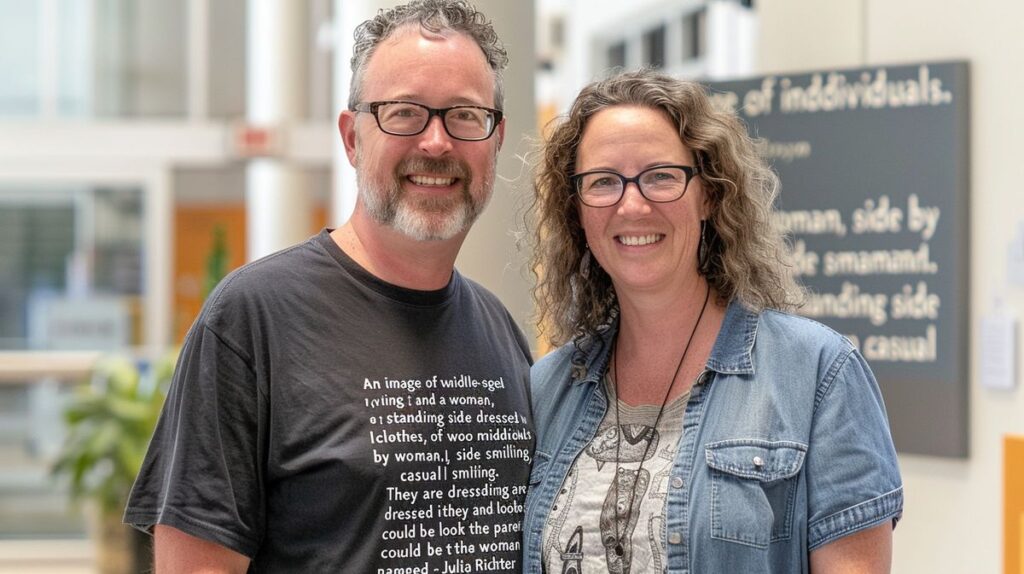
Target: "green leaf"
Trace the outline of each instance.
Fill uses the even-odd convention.
[[[71,493],[76,498],[89,497],[109,511],[118,512],[123,508],[128,492],[138,473],[165,400],[168,382],[172,377],[177,354],[176,350],[152,364],[144,385],[135,362],[119,357],[108,358],[97,365],[89,382],[76,388],[64,410],[63,417],[67,427],[67,438],[51,470],[54,478],[68,481]]]

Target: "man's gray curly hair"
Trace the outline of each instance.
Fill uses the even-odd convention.
[[[355,40],[351,65],[353,73],[350,89],[349,104],[350,109],[361,102],[366,65],[378,46],[398,29],[416,23],[423,29],[435,34],[451,31],[465,34],[471,37],[481,49],[494,74],[495,99],[494,108],[503,109],[503,83],[502,72],[508,62],[507,52],[486,16],[466,0],[414,0],[405,4],[386,10],[380,10],[377,16],[359,25],[354,32]]]

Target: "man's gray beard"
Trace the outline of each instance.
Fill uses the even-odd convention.
[[[410,201],[401,185],[404,176],[400,175],[405,162],[378,187],[357,168],[357,185],[367,212],[378,223],[388,226],[414,240],[444,240],[451,239],[471,226],[483,210],[491,196],[490,187],[493,183],[493,174],[485,175],[481,183],[485,192],[480,202],[470,191],[471,182],[468,169],[461,169],[457,166],[446,169],[428,168],[423,171],[439,172],[458,176],[462,185],[459,195],[436,198],[427,198],[414,203]],[[410,160],[414,162],[443,162],[447,160]],[[361,158],[357,157],[357,164],[364,165]]]

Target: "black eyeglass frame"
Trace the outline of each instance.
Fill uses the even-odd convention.
[[[639,172],[634,177],[627,177],[617,172],[609,170],[593,170],[576,174],[570,176],[574,189],[574,193],[585,206],[597,208],[613,207],[621,202],[629,183],[634,183],[642,196],[648,201],[655,203],[671,203],[684,197],[689,185],[696,176],[700,174],[700,169],[696,166],[670,164],[651,166]],[[676,168],[682,170],[686,175],[686,181],[679,196],[670,200],[659,200],[651,198],[645,193],[639,179],[648,172],[666,168]],[[580,183],[583,177],[595,174],[605,174],[619,178],[622,184],[618,198],[612,203],[605,205],[592,205],[585,200],[580,189]]]
[[[426,130],[434,116],[439,116],[446,133],[454,139],[461,141],[485,141],[492,136],[503,118],[503,111],[482,106],[472,105],[460,105],[443,108],[433,108],[417,102],[398,100],[385,100],[355,104],[350,110],[356,112],[371,113],[374,117],[379,129],[386,134],[402,137],[409,137],[421,134]],[[378,113],[380,106],[389,104],[402,104],[413,105],[428,111],[428,116],[421,129],[414,133],[397,133],[389,131],[382,126]],[[492,115],[494,119],[489,131],[484,137],[476,138],[467,138],[454,135],[447,126],[446,114],[453,110],[466,108],[484,110]]]

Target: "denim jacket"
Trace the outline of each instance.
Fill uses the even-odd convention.
[[[664,536],[668,573],[808,573],[809,552],[848,534],[886,522],[896,523],[902,512],[902,485],[881,393],[867,363],[847,339],[815,321],[776,311],[753,313],[735,301],[729,307],[699,383],[693,389],[684,414],[683,431],[670,476],[650,487],[668,493]],[[537,446],[525,511],[523,572],[530,574],[542,572],[542,533],[555,496],[577,456],[591,442],[609,404],[602,384],[617,323],[606,331],[583,340],[578,348],[569,343],[540,360],[531,371]]]

